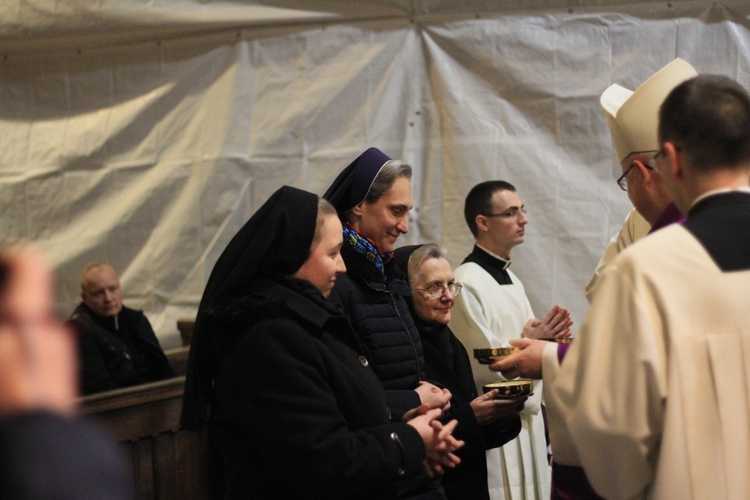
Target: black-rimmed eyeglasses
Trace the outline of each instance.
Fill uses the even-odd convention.
[[[658,171],[658,159],[659,157],[664,155],[665,154],[665,150],[663,146],[652,156],[648,163],[648,166],[654,170]],[[677,147],[674,148],[677,150],[681,150],[681,148]]]
[[[632,162],[622,175],[616,181],[621,190],[628,191],[628,185],[627,176],[630,171],[634,168],[636,162]],[[657,170],[656,165],[656,161],[657,157],[663,154],[663,148],[655,152],[655,154],[643,165],[647,168],[651,170]],[[642,154],[652,152],[650,151],[645,151],[641,152],[637,152],[632,154]]]
[[[416,288],[414,289],[419,290],[426,291],[432,298],[441,298],[448,290],[455,297],[459,296],[463,286],[462,284],[452,281],[446,285],[439,283],[437,283],[427,288]]]
[[[486,217],[499,217],[507,219],[518,218],[522,214],[527,214],[527,210],[524,206],[519,207],[513,207],[501,213],[480,214]]]

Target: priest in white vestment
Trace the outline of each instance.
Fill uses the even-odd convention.
[[[712,499],[750,499],[750,309],[747,296],[750,289],[750,97],[742,87],[727,78],[703,75],[684,82],[669,94],[660,111],[659,138],[661,144],[654,167],[664,173],[678,207],[689,216],[683,225],[673,224],[627,249],[605,269],[600,288],[578,336],[545,396],[550,408],[550,416],[571,439],[572,448],[596,492],[607,498]],[[551,426],[553,446],[555,442],[555,426]]]
[[[553,308],[544,320],[535,319],[522,283],[509,269],[511,248],[523,242],[527,219],[525,209],[512,185],[503,181],[489,181],[475,186],[467,197],[465,212],[468,224],[478,243],[473,251],[455,272],[456,281],[463,285],[463,294],[456,299],[456,306],[450,327],[469,351],[476,348],[508,345],[508,340],[524,336],[531,338],[569,336],[572,322],[568,310],[558,307]],[[542,382],[536,381],[534,392],[520,414],[523,427],[518,437],[502,447],[487,451],[488,483],[491,499],[548,499],[550,494],[550,479],[544,423],[541,411]],[[504,379],[500,374],[490,371],[486,365],[481,365],[474,359],[472,363],[474,377],[480,392],[483,384]]]

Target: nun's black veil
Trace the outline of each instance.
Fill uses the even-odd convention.
[[[207,311],[230,299],[241,297],[253,291],[253,284],[258,278],[279,275],[290,275],[297,271],[308,258],[316,226],[318,197],[314,194],[284,185],[270,197],[235,235],[218,259],[209,278],[200,303],[190,349],[182,409],[181,424],[184,428],[199,431],[208,417],[215,368],[212,361],[218,353],[212,353],[212,346],[217,345],[215,336],[221,335],[222,329],[212,327],[212,321]]]
[[[412,245],[404,246],[399,248],[394,251],[394,256],[393,261],[397,267],[403,274],[403,275],[408,277],[408,264],[409,260],[414,252],[424,244],[418,244],[416,245]],[[415,284],[409,283],[410,288]]]

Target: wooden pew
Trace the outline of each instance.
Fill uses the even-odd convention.
[[[177,320],[177,327],[180,334],[182,346],[187,346],[191,345],[192,336],[195,324],[195,318],[187,317],[185,318],[181,318]]]
[[[178,375],[182,376],[186,375],[187,365],[190,346],[186,346],[165,350],[164,353],[171,365],[177,373]]]
[[[121,389],[94,394],[81,398],[80,405],[81,413],[98,422],[113,435],[118,442],[132,475],[134,490],[138,499],[206,499],[221,498],[222,471],[216,453],[211,446],[205,428],[202,433],[189,432],[180,428],[179,423],[185,377],[181,376],[172,379]]]

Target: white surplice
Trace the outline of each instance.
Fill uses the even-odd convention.
[[[497,346],[507,346],[510,339],[520,338],[526,322],[534,316],[523,286],[519,279],[508,269],[513,285],[500,285],[483,269],[476,263],[464,263],[455,270],[455,279],[463,285],[462,293],[457,297],[454,311],[450,324],[451,329],[464,345],[471,356],[474,348]],[[550,476],[544,432],[544,422],[540,408],[542,393],[542,381],[535,381],[534,395],[529,397],[521,414],[522,429],[518,437],[502,447],[487,451],[489,493],[493,500],[516,499],[548,499],[550,494]],[[472,355],[472,367],[475,381],[481,394],[483,384],[505,379],[500,373],[489,370],[488,365],[479,365]]]

